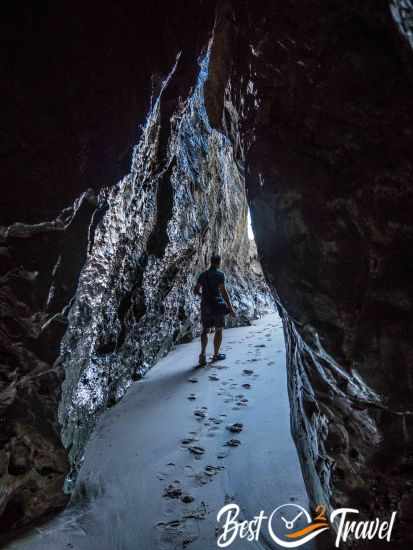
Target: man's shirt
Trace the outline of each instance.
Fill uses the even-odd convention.
[[[223,301],[223,299],[219,287],[220,285],[225,284],[225,276],[223,272],[213,267],[212,267],[200,274],[198,280],[197,284],[201,286],[202,290],[201,307],[205,307],[209,305],[213,305]]]

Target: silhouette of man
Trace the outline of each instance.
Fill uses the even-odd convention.
[[[194,288],[194,293],[201,297],[201,320],[202,324],[201,343],[201,352],[199,358],[199,365],[202,366],[206,365],[206,349],[208,342],[208,333],[210,329],[215,328],[214,342],[214,353],[212,361],[216,361],[225,359],[225,355],[219,352],[222,341],[223,333],[223,329],[225,325],[225,315],[228,313],[235,317],[235,313],[225,286],[225,276],[223,272],[219,270],[221,259],[219,255],[213,255],[211,258],[211,264],[209,269],[200,274],[196,285]]]

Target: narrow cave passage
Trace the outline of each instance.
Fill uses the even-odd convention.
[[[75,489],[74,502],[80,502],[79,508],[74,504],[34,535],[11,546],[13,550],[42,550],[71,547],[82,550],[148,548],[180,548],[189,545],[196,550],[216,547],[216,514],[224,504],[235,501],[242,509],[240,519],[252,519],[261,509],[269,513],[279,504],[295,502],[305,506],[307,501],[295,448],[290,435],[284,344],[281,322],[277,314],[268,314],[250,326],[226,330],[223,348],[228,359],[204,369],[193,369],[199,346],[198,339],[188,344],[179,345],[155,366],[144,379],[134,384],[122,401],[102,415],[88,445]],[[234,548],[277,547],[268,538],[268,532],[263,527],[258,545],[237,538]],[[242,432],[232,434],[227,428],[235,423],[242,423]],[[227,446],[230,440],[240,441],[237,447]]]
[[[388,523],[390,550],[412,547],[413,471],[413,290],[413,193],[412,0],[257,2],[252,0],[126,2],[83,3],[78,11],[72,2],[9,2],[2,14],[1,88],[4,99],[0,142],[3,189],[0,204],[0,546],[49,518],[57,518],[13,546],[29,548],[91,548],[139,550],[185,546],[214,549],[217,505],[237,499],[246,518],[290,498],[307,501],[289,428],[296,444],[312,512],[325,505],[332,532],[339,531],[332,512],[347,506],[360,512],[360,520]],[[226,363],[192,373],[199,354],[200,305],[192,290],[198,274],[206,269],[213,253],[219,253],[237,318],[225,334]],[[287,351],[285,355],[279,319],[261,316],[269,302],[269,285],[282,319]],[[251,211],[262,271],[248,236],[248,204]],[[355,550],[370,544],[358,534],[349,543]],[[227,425],[243,423],[240,433],[228,433]],[[232,448],[224,445],[232,437],[242,443]],[[289,410],[284,372],[288,374]],[[398,515],[393,533],[389,524]]]
[[[196,550],[215,547],[221,526],[216,515],[225,504],[233,503],[241,509],[239,520],[250,520],[262,511],[269,514],[278,506],[295,502],[308,506],[296,450],[290,434],[290,414],[287,391],[284,337],[280,318],[274,313],[271,294],[263,275],[255,243],[245,189],[245,166],[236,144],[211,126],[205,109],[204,88],[208,65],[208,53],[201,60],[196,86],[185,104],[168,100],[169,87],[179,75],[179,58],[162,84],[157,101],[152,105],[133,156],[130,173],[112,187],[100,193],[89,232],[88,252],[68,316],[68,325],[62,341],[60,357],[65,373],[59,405],[60,432],[71,466],[64,485],[72,498],[64,512],[37,531],[12,544],[9,549],[39,550],[71,547],[79,549],[133,549],[139,540],[139,548],[178,548],[189,545]],[[222,350],[227,359],[198,369],[200,314],[199,301],[192,292],[198,273],[206,269],[213,253],[220,253],[227,288],[236,312],[235,319],[228,317]],[[262,527],[256,547],[273,547],[267,528]],[[237,537],[236,548],[251,548],[251,542]]]
[[[239,521],[250,520],[262,511],[269,514],[277,505],[297,503],[307,507],[308,503],[296,450],[290,432],[290,413],[287,389],[284,337],[281,320],[270,305],[263,315],[248,325],[225,329],[222,350],[227,356],[225,360],[199,368],[196,364],[200,346],[199,336],[188,343],[178,344],[141,379],[133,384],[121,401],[101,414],[87,445],[73,490],[71,503],[62,513],[38,529],[11,544],[9,550],[53,550],[57,548],[75,548],[81,550],[149,548],[192,548],[196,550],[215,548],[217,539],[223,532],[216,515],[223,506],[232,502],[240,507]],[[257,543],[236,537],[234,544],[236,549],[277,548],[263,523]],[[243,229],[249,240],[251,269],[260,271],[249,209],[246,207],[247,219]],[[209,341],[208,355],[213,351]]]

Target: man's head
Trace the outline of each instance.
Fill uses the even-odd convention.
[[[211,267],[218,268],[219,268],[221,263],[221,259],[220,255],[216,254],[213,254],[211,257]]]

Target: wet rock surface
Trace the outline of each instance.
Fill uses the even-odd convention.
[[[204,108],[203,87],[207,72],[208,54],[204,55],[193,94],[185,101],[169,97],[181,70],[178,57],[149,115],[133,157],[131,173],[113,187],[98,194],[98,208],[105,212],[95,229],[93,243],[81,274],[76,297],[68,315],[69,326],[62,343],[61,358],[66,374],[60,408],[63,441],[76,468],[99,410],[113,404],[121,398],[132,381],[139,378],[176,343],[190,340],[199,330],[199,300],[192,291],[198,273],[206,267],[214,250],[222,255],[227,284],[237,315],[235,320],[228,319],[227,324],[246,324],[271,306],[271,299],[247,232],[247,207],[243,174],[234,157],[233,147],[227,138],[210,127]]]
[[[84,184],[80,181],[67,185],[61,197],[52,196],[47,177],[38,188],[40,198],[30,191],[31,207],[24,209],[19,193],[26,183],[23,165],[18,168],[22,178],[7,198],[2,221],[10,220],[9,200],[18,222],[2,227],[1,255],[2,263],[4,366],[0,372],[4,378],[0,400],[3,409],[2,466],[0,513],[3,533],[26,525],[65,504],[67,498],[62,491],[64,477],[71,469],[66,491],[80,464],[84,446],[94,426],[98,412],[119,401],[132,381],[139,378],[176,343],[191,340],[199,330],[199,300],[191,293],[197,274],[206,267],[213,252],[222,253],[228,288],[238,315],[233,324],[245,324],[273,306],[254,247],[247,236],[247,208],[243,167],[235,157],[234,147],[226,137],[210,127],[204,108],[203,85],[208,70],[207,37],[212,26],[196,35],[194,28],[169,45],[172,50],[157,63],[154,51],[152,71],[161,71],[146,75],[149,83],[139,98],[147,113],[138,138],[127,137],[126,145],[133,149],[131,168],[122,162],[125,177],[119,182],[108,180],[108,175],[119,176],[118,167],[97,181],[102,170],[87,147],[81,160],[90,183],[100,192],[90,189],[52,221],[33,223],[69,200]],[[99,143],[99,123],[88,129],[91,120],[86,118],[76,131],[91,132],[89,145]],[[135,126],[145,113],[134,105],[132,111],[123,112]],[[121,122],[109,158],[125,139],[125,125]],[[35,176],[37,162],[48,163],[40,151],[31,164]],[[110,104],[119,100],[106,89],[102,98]],[[125,87],[138,85],[146,70],[134,81],[126,80]],[[181,52],[178,45],[186,42],[192,46]],[[164,11],[165,25],[174,21]],[[102,121],[107,134],[109,119]],[[57,162],[50,163],[51,173]],[[205,37],[201,48],[200,35]]]

